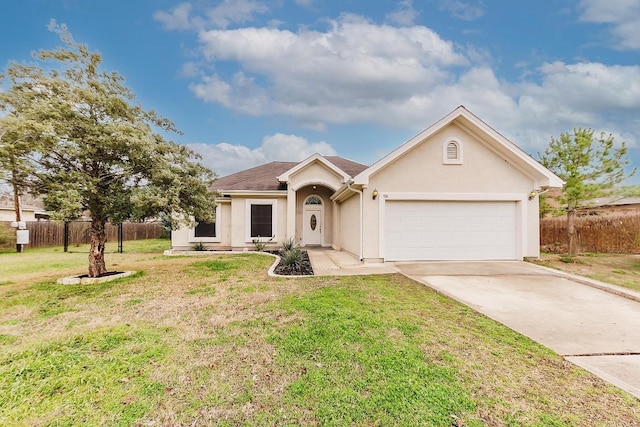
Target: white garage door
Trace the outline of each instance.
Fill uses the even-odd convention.
[[[385,206],[384,239],[386,261],[437,260],[511,260],[517,258],[516,243],[516,202],[452,201],[386,201]]]

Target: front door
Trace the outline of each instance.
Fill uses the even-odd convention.
[[[314,205],[305,205],[303,219],[303,245],[322,245],[323,215],[323,211],[322,206]]]

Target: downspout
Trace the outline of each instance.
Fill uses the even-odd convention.
[[[362,261],[363,259],[363,191],[355,189],[351,187],[353,180],[350,180],[346,182],[347,187],[349,190],[359,194],[359,212],[360,216],[359,239],[359,260]]]

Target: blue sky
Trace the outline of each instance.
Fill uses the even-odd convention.
[[[24,0],[3,2],[0,17],[0,64],[4,69],[10,60],[29,61],[31,51],[60,45],[56,35],[46,29],[51,18],[68,25],[76,40],[103,54],[104,69],[120,72],[145,109],[153,109],[174,122],[184,134],[169,137],[202,153],[205,163],[221,175],[273,160],[300,160],[316,152],[336,154],[368,165],[462,104],[532,155],[544,150],[551,137],[578,126],[613,133],[617,141],[627,141],[633,163],[640,163],[640,4],[635,0],[395,0],[196,0],[189,2],[162,0]]]

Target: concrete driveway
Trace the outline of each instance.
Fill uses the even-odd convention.
[[[640,398],[640,294],[541,267],[530,263],[515,262],[441,262],[395,263],[400,272],[441,292],[508,326],[514,330],[552,349],[573,363],[582,367]]]

